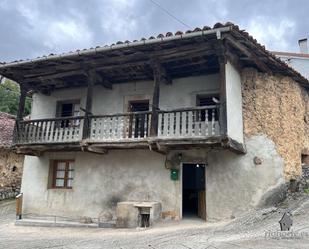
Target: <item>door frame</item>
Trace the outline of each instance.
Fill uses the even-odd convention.
[[[206,214],[206,218],[205,221],[207,221],[207,198],[206,200],[207,194],[207,183],[206,179],[207,173],[207,165],[206,161],[204,162],[199,161],[201,160],[197,160],[195,161],[185,161],[180,163],[179,170],[179,183],[180,181],[179,188],[180,186],[179,193],[179,218],[182,219],[183,219],[183,165],[186,164],[204,164],[205,166],[205,187],[205,202],[206,211],[205,209]]]

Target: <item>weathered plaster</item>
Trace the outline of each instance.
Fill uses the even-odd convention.
[[[178,197],[179,182],[170,180],[170,171],[166,169],[164,165],[165,157],[157,153],[145,150],[118,151],[114,150],[105,155],[99,155],[79,152],[77,153],[46,153],[42,158],[27,156],[25,160],[22,191],[24,194],[24,213],[50,214],[61,215],[70,217],[83,216],[88,216],[96,219],[102,211],[109,211],[114,215],[118,201],[157,201],[161,203],[163,211],[171,211],[175,212],[179,215],[177,196]],[[50,159],[73,159],[75,158],[75,173],[73,188],[69,190],[57,189],[47,189],[48,181],[49,165]]]
[[[230,151],[216,150],[211,150],[208,154],[206,172],[206,206],[207,216],[209,220],[221,218],[228,218],[239,215],[242,212],[259,205],[264,194],[269,190],[284,183],[283,172],[283,160],[277,152],[275,145],[271,140],[264,135],[257,135],[246,139],[247,154],[243,155],[238,155]],[[259,165],[254,164],[254,157],[258,156],[263,162]]]

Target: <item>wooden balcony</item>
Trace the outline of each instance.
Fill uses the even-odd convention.
[[[148,147],[154,144],[158,147],[158,143],[178,145],[182,145],[185,143],[201,145],[201,144],[218,143],[220,136],[220,128],[218,119],[219,115],[219,106],[207,106],[173,110],[169,111],[158,111],[158,122],[156,125],[156,136],[150,136],[150,130],[152,126],[151,121],[152,112],[144,112],[126,113],[110,115],[93,115],[86,117],[72,117],[45,119],[21,121],[17,122],[15,133],[15,146],[21,148],[44,148],[41,146],[47,146],[52,150],[57,145],[60,149],[84,147],[82,146],[96,146],[102,148],[139,148]],[[87,126],[89,130],[85,133],[84,130]],[[82,135],[88,134],[86,138]],[[84,124],[89,121],[89,125]]]

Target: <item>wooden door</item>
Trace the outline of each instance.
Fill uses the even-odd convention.
[[[202,219],[206,220],[206,195],[205,190],[200,190],[198,193],[198,217],[200,217]]]

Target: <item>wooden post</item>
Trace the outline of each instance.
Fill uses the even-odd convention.
[[[20,85],[20,94],[18,110],[16,118],[18,120],[22,120],[23,118],[25,106],[27,91],[27,89],[25,85],[21,84]]]
[[[85,112],[83,130],[83,134],[82,138],[85,139],[89,138],[91,134],[90,133],[91,125],[90,114],[91,116],[92,102],[93,88],[95,77],[95,72],[91,70],[92,71],[87,71],[86,74],[88,77],[88,82],[86,100]]]
[[[13,144],[16,144],[19,140],[20,135],[19,133],[23,131],[20,131],[20,127],[19,122],[23,120],[25,105],[27,93],[27,89],[26,85],[22,84],[20,84],[20,93],[18,109],[16,117],[14,130],[13,139]]]
[[[219,117],[220,131],[220,135],[222,136],[227,135],[227,112],[226,93],[226,59],[225,55],[221,55],[218,57],[220,69],[220,113]]]
[[[16,198],[16,219],[22,219],[22,208],[23,194],[21,193],[17,195]]]
[[[150,136],[155,137],[157,136],[158,128],[158,119],[159,101],[160,89],[161,73],[160,66],[158,62],[156,62],[153,66],[154,82],[154,86],[152,102],[151,124],[150,129]]]

